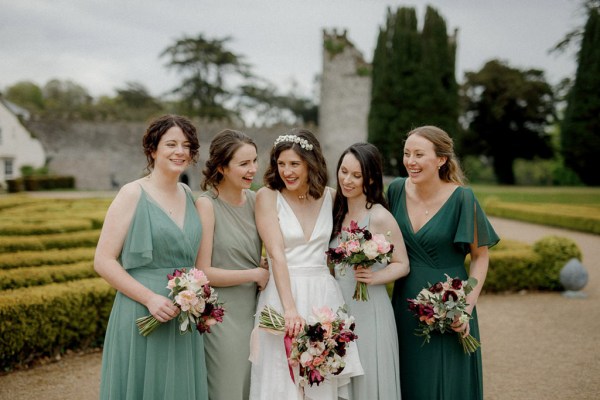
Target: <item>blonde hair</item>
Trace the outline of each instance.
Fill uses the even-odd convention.
[[[440,167],[438,172],[440,179],[446,182],[454,183],[461,186],[465,184],[466,179],[454,150],[454,146],[452,138],[443,130],[435,126],[421,126],[410,131],[407,136],[415,135],[420,136],[431,142],[433,145],[437,157],[445,157],[447,161]]]

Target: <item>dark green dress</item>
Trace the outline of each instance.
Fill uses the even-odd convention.
[[[125,400],[177,399],[196,400],[208,400],[207,379],[204,352],[203,337],[196,331],[182,335],[179,331],[177,318],[164,323],[147,337],[140,335],[134,320],[150,313],[145,306],[117,291],[107,329],[102,360],[102,376],[100,390],[100,399]],[[172,273],[175,268],[190,268],[194,266],[201,237],[201,226],[191,193],[187,191],[185,222],[182,230],[143,189],[120,256],[121,264],[131,276],[155,292],[167,296],[167,274]]]
[[[410,263],[410,272],[408,276],[395,282],[392,298],[398,333],[400,349],[400,371],[402,395],[403,400],[443,399],[456,400],[483,399],[481,349],[471,355],[465,354],[455,333],[433,334],[430,343],[422,345],[424,339],[414,334],[418,321],[408,309],[407,299],[416,297],[420,290],[436,282],[446,279],[445,274],[467,280],[468,275],[464,265],[464,260],[470,249],[469,244],[474,242],[475,223],[477,227],[477,241],[479,246],[492,246],[500,241],[470,189],[459,186],[442,207],[418,232],[414,232],[407,213],[404,187],[406,178],[398,178],[389,185],[388,196],[391,211],[400,226],[406,246]],[[474,308],[469,333],[480,339],[476,311]]]

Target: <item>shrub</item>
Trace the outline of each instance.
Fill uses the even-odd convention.
[[[559,278],[560,271],[567,261],[573,258],[582,260],[582,254],[577,244],[570,239],[556,236],[548,236],[539,240],[533,246],[533,250],[540,256],[540,261],[534,272],[535,279],[538,283],[538,288],[544,290],[562,290],[560,283]]]
[[[0,251],[5,252],[12,252],[32,250],[65,249],[79,247],[92,247],[97,244],[100,234],[100,230],[83,231],[65,233],[31,236],[10,236],[0,237]]]
[[[93,261],[89,260],[70,264],[54,266],[44,266],[28,267],[0,270],[0,290],[16,289],[24,287],[37,286],[53,283],[58,283],[82,279],[97,277],[93,267]]]
[[[69,349],[85,348],[102,343],[115,292],[103,279],[95,278],[60,284],[54,284],[37,287],[0,292],[0,369],[8,370],[17,365],[26,365],[36,358],[47,355],[52,356]]]
[[[5,269],[9,269],[21,267],[28,267],[46,265],[57,265],[73,263],[80,261],[93,260],[95,251],[95,247],[87,247],[83,248],[78,248],[62,250],[63,249],[55,249],[42,252],[38,251],[26,251],[14,253],[0,254],[0,270]]]

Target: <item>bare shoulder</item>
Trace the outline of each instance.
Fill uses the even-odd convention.
[[[271,202],[275,201],[277,193],[277,191],[269,188],[265,186],[265,187],[260,188],[256,194],[256,199],[257,203],[259,202],[263,203],[264,202]]]
[[[195,203],[196,209],[199,211],[211,211],[212,213],[213,207],[213,203],[211,199],[207,196],[200,196],[196,199]]]
[[[128,183],[122,186],[118,193],[113,201],[113,204],[127,206],[135,204],[139,199],[141,195],[142,189],[140,180],[136,180]]]
[[[373,230],[383,230],[388,231],[395,227],[397,227],[397,223],[393,215],[384,207],[380,204],[375,204],[371,209],[371,213],[370,224]]]

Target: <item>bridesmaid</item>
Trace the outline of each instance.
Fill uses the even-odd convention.
[[[250,188],[257,169],[257,149],[253,140],[242,132],[231,130],[223,130],[214,137],[210,145],[209,156],[203,171],[204,179],[201,186],[204,191],[195,203],[202,222],[203,235],[196,266],[205,272],[212,286],[216,288],[220,300],[225,303],[226,315],[222,323],[211,327],[211,333],[205,336],[205,351],[208,374],[209,399],[214,400],[248,400],[250,383],[249,340],[254,324],[257,296],[257,289],[262,291],[269,278],[268,269],[260,268],[262,244],[257,231],[254,214],[255,194]]]
[[[350,221],[356,221],[360,227],[368,228],[371,233],[391,233],[389,240],[394,246],[391,262],[386,265],[376,264],[369,268],[341,271],[342,265],[335,265],[335,276],[340,285],[351,315],[355,316],[358,351],[365,374],[351,378],[350,399],[397,400],[401,399],[398,341],[393,309],[385,285],[407,275],[409,271],[408,259],[400,228],[387,208],[387,202],[383,195],[382,166],[381,155],[374,145],[366,143],[356,143],[345,150],[340,157],[337,168],[337,192],[334,205],[334,233],[329,247],[336,247],[339,243],[337,235],[344,228],[350,227]],[[352,298],[357,281],[368,284],[369,301],[357,301]]]
[[[148,161],[147,168],[151,174],[123,186],[108,209],[96,250],[93,268],[117,291],[107,328],[102,360],[100,399],[208,399],[203,336],[195,332],[181,335],[176,317],[180,311],[168,297],[167,275],[177,268],[194,266],[202,231],[190,188],[177,182],[188,165],[196,161],[199,147],[196,129],[187,118],[167,114],[151,122],[143,138],[143,149]],[[147,337],[139,335],[135,320],[150,313],[163,324]]]
[[[431,126],[424,126],[415,129],[409,133],[404,146],[403,162],[409,178],[398,178],[389,185],[388,196],[392,213],[400,225],[410,260],[411,272],[407,278],[398,280],[395,284],[392,299],[397,325],[400,347],[402,394],[403,400],[422,399],[483,399],[481,353],[479,349],[471,355],[465,354],[455,333],[433,334],[430,343],[422,345],[423,339],[414,335],[418,320],[408,311],[407,298],[414,298],[422,288],[446,279],[445,274],[465,280],[470,276],[476,278],[479,283],[467,297],[467,311],[473,318],[468,322],[454,325],[454,330],[464,335],[470,334],[479,339],[477,315],[475,307],[486,277],[489,261],[488,248],[500,241],[471,190],[463,186],[463,175],[454,152],[452,139],[441,129]],[[463,263],[468,253],[471,259],[468,274]]]

